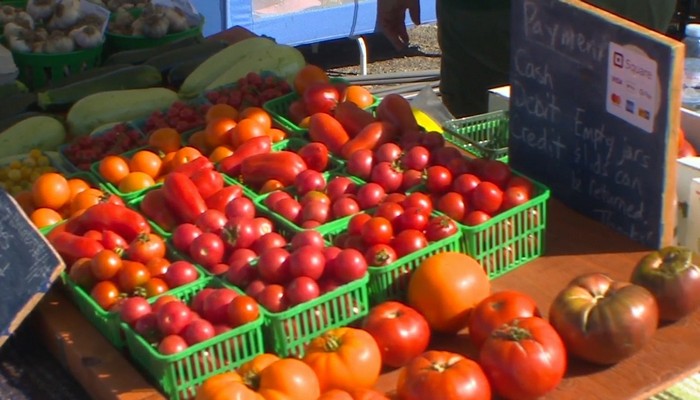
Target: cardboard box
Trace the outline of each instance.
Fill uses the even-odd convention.
[[[674,240],[675,244],[689,246],[687,235],[689,208],[689,197],[691,181],[696,178],[700,178],[700,157],[685,157],[677,160],[677,208],[676,227]],[[691,111],[686,109],[681,109],[681,126],[685,133],[687,138],[696,148],[700,148],[700,114]]]
[[[686,233],[684,246],[689,248],[696,253],[700,254],[700,178],[695,178],[691,180],[689,188],[689,194],[687,212],[688,210],[685,228]]]

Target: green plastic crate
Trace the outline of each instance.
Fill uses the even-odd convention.
[[[388,300],[404,300],[407,293],[408,284],[412,271],[416,269],[424,259],[441,252],[455,251],[459,251],[462,235],[460,231],[455,234],[435,242],[431,243],[426,247],[413,253],[407,255],[386,266],[376,267],[369,266],[369,274],[368,291],[370,306],[376,305]]]
[[[462,235],[460,243],[460,250],[476,259],[484,268],[491,279],[498,277],[524,264],[537,258],[543,253],[545,246],[545,235],[547,212],[547,201],[550,196],[550,191],[546,186],[534,180],[526,178],[533,182],[534,190],[533,196],[528,202],[501,213],[482,224],[475,226],[459,225]]]
[[[265,317],[263,328],[266,343],[271,351],[282,357],[303,357],[306,344],[330,329],[349,325],[361,319],[369,313],[369,307],[367,285],[370,276],[366,274],[363,278],[343,285],[312,300],[292,307],[284,311],[277,313],[270,312],[261,306]],[[236,287],[227,282],[222,283],[227,286]]]
[[[181,32],[171,33],[159,38],[150,38],[143,36],[126,35],[113,33],[108,30],[105,33],[107,49],[111,52],[115,52],[119,51],[149,48],[155,47],[189,37],[202,37],[202,29],[205,21],[204,16],[200,15],[201,19],[197,25]],[[132,14],[136,17],[139,15],[141,10],[134,10]]]
[[[96,176],[107,191],[120,197],[126,201],[132,200],[143,195],[146,191],[155,187],[162,186],[162,183],[157,183],[150,187],[130,192],[123,192],[116,186],[105,179],[99,171],[100,161],[97,161],[91,165],[90,171]],[[131,150],[120,155],[127,159],[137,152],[143,150],[151,150],[147,147],[143,147]]]
[[[276,123],[289,133],[293,137],[305,137],[308,131],[308,129],[301,127],[289,119],[288,110],[290,105],[296,100],[300,98],[300,95],[293,91],[287,94],[268,101],[263,104],[263,108],[272,116],[274,122]],[[333,83],[349,83],[348,81],[342,78],[333,77],[329,80]],[[375,101],[369,108],[375,107],[379,103],[379,99],[375,97]]]
[[[443,125],[445,139],[476,157],[488,159],[495,159],[507,162],[508,154],[509,118],[508,111],[500,110],[483,114],[446,121]]]
[[[257,210],[271,219],[281,234],[290,237],[297,233],[308,229],[300,226],[281,215],[273,211],[263,203],[270,194],[265,194],[254,199]],[[327,241],[332,242],[336,236],[346,230],[349,222],[353,215],[349,215],[344,217],[332,220],[318,226],[313,229],[321,233]],[[336,176],[346,176],[333,172],[329,172],[325,174],[327,181]],[[360,186],[363,182],[354,177],[348,177]],[[294,196],[294,192],[292,188],[282,189],[288,192]]]
[[[61,273],[61,279],[68,296],[72,300],[79,310],[94,327],[117,349],[124,349],[126,344],[121,325],[121,321],[117,312],[112,312],[105,310],[94,301],[90,294],[76,284],[69,276],[67,272]],[[159,297],[166,294],[178,295],[184,292],[188,292],[195,291],[203,286],[205,280],[200,272],[200,278],[193,282],[170,290],[160,295],[149,298],[148,300],[151,304]]]
[[[190,347],[180,353],[172,355],[163,355],[151,344],[126,324],[121,324],[125,336],[127,348],[132,359],[151,381],[155,383],[170,399],[191,399],[195,396],[197,387],[210,377],[224,372],[233,370],[264,352],[264,346],[262,328],[265,319],[262,314],[257,320],[238,327]],[[219,287],[223,285],[216,279],[208,278],[196,289],[173,294],[181,300],[187,302],[199,291],[205,287]]]
[[[27,53],[12,51],[13,59],[19,70],[19,79],[32,90],[44,87],[50,83],[58,83],[70,75],[87,70],[99,65],[102,56],[103,48],[103,44],[94,48],[77,50],[72,52],[60,54],[47,54]]]
[[[90,172],[90,167],[86,170],[81,169],[71,161],[67,155],[68,150],[72,143],[67,143],[60,146],[58,152],[62,158],[63,161],[66,165],[68,170],[72,172],[77,171],[85,171]],[[115,126],[120,125],[125,126],[129,130],[133,130],[137,132],[142,139],[144,145],[146,140],[146,135],[137,127],[130,123],[126,122],[121,122],[114,125],[99,131],[93,134],[93,136],[104,136],[115,128]],[[144,146],[142,144],[139,148]],[[90,165],[92,166],[92,162]]]

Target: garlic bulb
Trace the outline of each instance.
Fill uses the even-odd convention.
[[[80,17],[80,0],[61,0],[56,6],[54,13],[49,21],[48,26],[49,30],[62,29],[67,29],[75,25]]]
[[[6,37],[10,48],[12,51],[21,52],[31,52],[32,50],[31,43],[28,39],[28,30],[23,32],[19,32],[10,36]]]
[[[92,25],[84,25],[70,31],[69,36],[72,38],[76,45],[82,48],[93,48],[98,46],[102,41],[102,35],[100,30],[96,26]]]
[[[3,35],[8,38],[15,36],[19,34],[25,34],[29,29],[16,22],[12,21],[5,24],[3,28]]]
[[[154,14],[147,17],[143,18],[142,34],[146,37],[155,39],[164,37],[168,33],[169,27],[169,22],[168,18],[163,15],[158,14]]]
[[[34,23],[34,19],[28,12],[24,11],[18,11],[15,16],[14,21],[28,29],[33,30],[35,25]]]
[[[182,9],[178,7],[174,7],[170,8],[166,8],[165,15],[169,22],[169,32],[181,32],[187,30],[189,26],[186,15]]]
[[[54,9],[56,5],[55,0],[27,0],[26,10],[28,14],[35,20],[44,20],[49,18],[54,13]]]
[[[13,7],[8,5],[0,7],[0,24],[6,24],[14,20],[15,15],[17,10]]]
[[[53,30],[46,41],[45,49],[46,53],[65,53],[74,51],[75,45],[73,39],[68,36],[63,32],[59,30]]]

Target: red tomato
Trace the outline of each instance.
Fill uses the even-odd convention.
[[[515,319],[492,332],[481,349],[479,357],[479,362],[490,381],[495,392],[506,400],[527,400],[539,398],[557,387],[563,378],[567,364],[567,356],[565,347],[556,330],[544,319],[537,317],[529,317]]]
[[[328,148],[323,143],[317,142],[311,142],[301,147],[297,152],[306,164],[309,169],[321,172],[325,171],[328,165],[329,159]]]
[[[501,208],[502,211],[504,211],[520,205],[525,203],[530,200],[530,196],[527,192],[527,189],[521,186],[514,186],[506,189],[503,194],[503,202]]]
[[[140,262],[127,260],[122,260],[122,267],[117,275],[117,280],[119,288],[126,293],[133,293],[136,288],[147,283],[151,276],[150,272],[144,264]]]
[[[366,261],[369,266],[384,266],[389,265],[397,260],[397,255],[394,249],[390,246],[386,244],[376,244],[367,248],[364,254]]]
[[[425,180],[426,189],[432,193],[443,193],[449,190],[452,184],[453,178],[450,170],[443,166],[438,165],[434,165],[427,168],[426,173],[426,182]]]
[[[225,250],[224,242],[219,235],[209,232],[204,232],[192,241],[189,249],[189,253],[195,263],[197,263],[208,269],[223,261]]]
[[[400,400],[452,399],[469,400],[491,400],[491,390],[488,380],[479,364],[459,354],[445,351],[428,351],[411,360],[400,373],[397,383],[397,393]]]
[[[305,108],[311,116],[316,113],[325,113],[330,114],[340,100],[340,95],[337,89],[333,84],[324,82],[317,82],[308,87],[303,93],[302,97]]]
[[[183,260],[172,262],[165,275],[164,279],[170,288],[178,287],[195,281],[200,276],[194,265],[189,262]]]
[[[350,155],[347,160],[347,172],[363,180],[368,180],[370,177],[374,161],[373,160],[373,152],[369,149],[360,149]]]
[[[201,229],[195,225],[191,223],[185,223],[177,226],[177,228],[173,231],[172,242],[176,249],[182,252],[188,252],[191,244],[193,240],[197,237],[202,234]]]
[[[179,300],[175,300],[162,305],[156,312],[157,316],[157,323],[159,328],[163,335],[168,335],[179,334],[191,320],[193,316],[191,309],[186,304]]]
[[[118,287],[113,282],[109,281],[100,281],[95,284],[92,288],[90,293],[92,297],[98,305],[100,305],[103,309],[108,310],[117,303],[120,296],[120,292]]]
[[[132,261],[140,262],[146,264],[151,258],[163,258],[166,254],[166,246],[163,238],[156,234],[151,233],[140,235],[130,243],[128,248],[126,251],[126,258]]]
[[[133,327],[134,323],[140,318],[152,312],[151,306],[145,298],[136,296],[125,299],[120,306],[120,317],[122,321]]]
[[[503,200],[503,192],[496,184],[486,181],[481,181],[472,192],[471,203],[474,209],[482,211],[490,215],[494,215],[501,207]]]
[[[250,296],[245,295],[241,295],[236,297],[228,304],[227,309],[228,323],[234,328],[249,322],[257,320],[260,314],[260,310],[257,301]]]
[[[431,154],[427,148],[423,146],[414,146],[408,150],[404,152],[400,159],[401,165],[406,169],[424,170],[428,166],[430,159]]]
[[[472,342],[479,349],[484,342],[494,330],[516,318],[523,318],[541,315],[536,303],[530,296],[520,292],[511,290],[507,290],[494,293],[477,304],[470,314],[469,327],[469,335]]]
[[[374,182],[369,182],[357,188],[357,201],[361,209],[365,210],[379,205],[383,201],[386,196],[386,192],[384,187]]]
[[[316,298],[320,295],[320,288],[316,280],[313,279],[306,276],[298,276],[300,277],[293,278],[285,287],[284,293],[288,306],[292,306],[310,301]]]
[[[387,301],[372,308],[362,324],[362,328],[369,332],[378,344],[382,357],[383,364],[392,367],[400,367],[405,365],[412,359],[423,353],[426,349],[430,340],[430,328],[424,317],[417,311],[399,302],[393,301]]]
[[[371,214],[364,213],[360,213],[352,216],[348,223],[347,233],[351,235],[360,235],[362,227],[368,220],[372,218]]]
[[[451,191],[443,194],[439,197],[436,206],[437,210],[458,221],[463,219],[468,208],[468,205],[461,194],[453,191]]]
[[[480,173],[482,180],[488,181],[494,183],[500,188],[504,188],[512,176],[512,172],[508,164],[498,160],[486,160],[480,168]]]
[[[215,209],[219,211],[224,212],[227,204],[235,198],[242,196],[242,190],[241,186],[235,185],[230,185],[224,187],[212,195],[205,199],[205,203],[209,209]]]
[[[402,173],[392,162],[382,161],[373,166],[370,176],[370,181],[375,182],[382,186],[387,193],[395,192],[401,187],[402,179]]]
[[[430,218],[425,229],[425,233],[426,239],[430,242],[437,241],[453,235],[458,232],[459,228],[456,222],[451,218],[447,216],[438,216]]]
[[[361,235],[364,242],[369,245],[382,244],[386,244],[390,243],[393,237],[393,228],[390,221],[383,217],[372,217],[364,223],[361,230]]]
[[[414,206],[416,206],[424,210],[425,213],[428,214],[432,213],[433,209],[433,204],[431,198],[427,194],[420,192],[413,192],[408,194],[401,203],[404,209]]]
[[[413,229],[407,229],[400,232],[392,239],[391,244],[399,258],[424,248],[429,244],[424,234],[420,231]]]

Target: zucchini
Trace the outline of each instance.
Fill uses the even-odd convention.
[[[37,94],[29,92],[31,93],[18,93],[0,98],[0,118],[4,118],[20,113],[37,109]]]
[[[19,122],[30,117],[42,115],[50,115],[48,114],[37,111],[27,111],[21,113],[12,115],[4,118],[0,118],[0,132],[5,130]]]
[[[66,117],[67,126],[70,133],[74,136],[85,136],[98,126],[111,122],[126,121],[147,118],[153,111],[165,109],[178,99],[177,93],[169,89],[158,87],[131,89],[104,91],[92,94],[82,98],[70,107]]]
[[[57,88],[38,93],[38,104],[40,108],[45,110],[51,108],[66,108],[82,98],[95,93],[103,91],[144,88],[158,86],[162,83],[162,75],[158,69],[149,65],[130,65],[95,77],[91,79],[87,79]]]
[[[148,59],[158,54],[182,47],[197,43],[201,43],[204,39],[199,36],[191,36],[169,42],[160,46],[128,50],[119,51],[110,55],[103,63],[103,65],[122,64],[130,64],[134,65],[143,63]]]
[[[0,158],[27,153],[33,149],[37,149],[46,151],[51,150],[57,150],[59,146],[65,142],[66,136],[66,131],[64,125],[57,119],[53,117],[45,115],[40,115],[27,118],[20,121],[8,128],[0,132]]]
[[[167,84],[171,87],[176,88],[180,88],[183,83],[190,74],[209,57],[200,58],[185,60],[178,64],[174,66],[168,71],[167,78]]]
[[[261,49],[250,53],[247,57],[232,64],[205,87],[206,91],[212,90],[222,86],[234,83],[240,78],[244,77],[250,72],[261,73],[264,71],[270,72],[291,82],[293,78],[297,73],[306,63],[305,59],[302,53],[294,47],[286,45],[274,45],[274,46]]]
[[[39,92],[70,85],[79,82],[97,77],[131,65],[132,64],[114,64],[112,65],[100,66],[82,71],[69,75],[62,79],[53,81],[37,91]]]
[[[182,98],[193,98],[202,94],[207,87],[223,73],[238,62],[247,58],[252,54],[277,45],[270,38],[256,37],[251,37],[242,40],[230,45],[209,57],[192,72],[185,80],[179,89],[179,93]]]
[[[26,93],[29,91],[26,85],[19,81],[15,80],[16,81],[6,83],[4,84],[0,84],[0,99],[8,96],[20,93]]]
[[[170,69],[186,60],[207,58],[226,47],[228,43],[220,41],[206,41],[208,42],[199,43],[161,53],[146,60],[144,64],[153,66],[157,68],[165,75]]]

